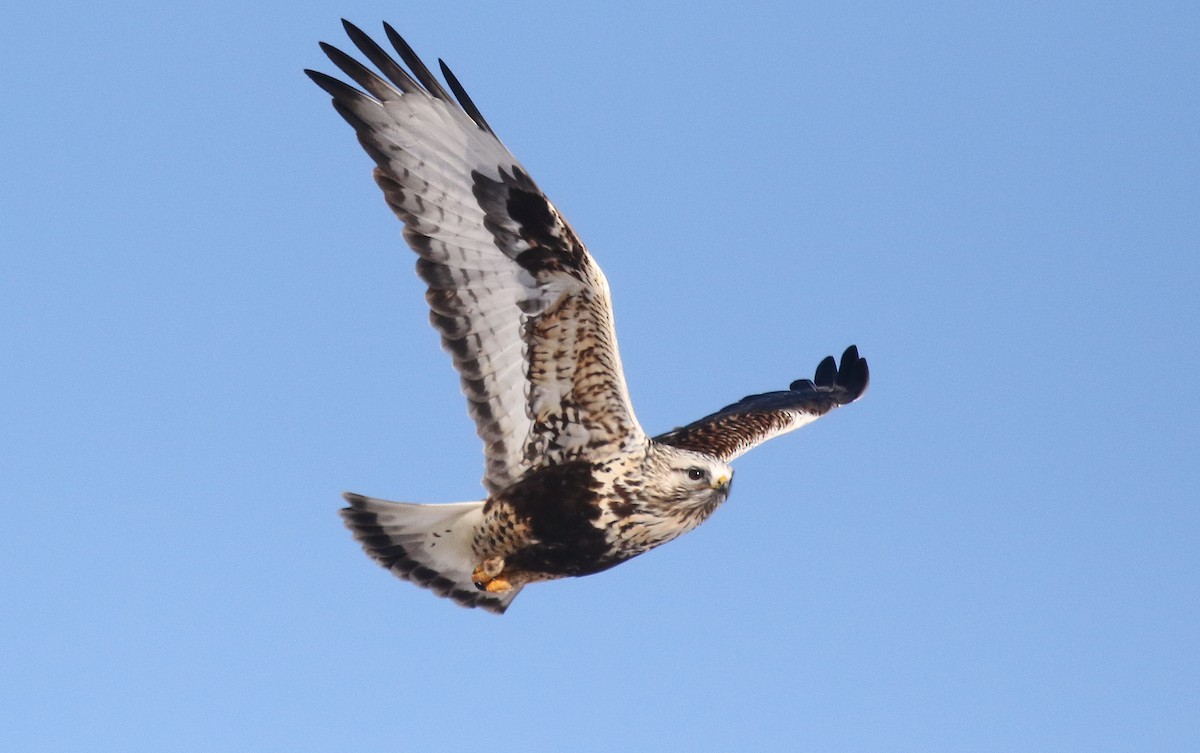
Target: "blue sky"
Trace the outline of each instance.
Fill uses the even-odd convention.
[[[496,750],[1178,751],[1200,749],[1200,435],[1200,406],[1191,382],[1200,370],[1200,18],[1193,3],[860,3],[840,9],[810,3],[642,4],[313,3],[20,3],[0,30],[7,61],[0,129],[0,492],[2,496],[0,741],[19,751],[463,751]],[[375,32],[389,19],[429,62],[445,57],[496,130],[588,242],[613,286],[622,352],[639,417],[651,432],[669,429],[752,392],[781,388],[851,342],[870,360],[874,383],[863,401],[740,459],[732,499],[697,532],[603,575],[530,587],[503,618],[459,608],[392,578],[362,555],[336,517],[341,490],[423,502],[478,498],[481,455],[451,368],[428,325],[412,257],[370,177],[369,161],[302,67],[328,69],[316,41],[345,45],[339,16]]]

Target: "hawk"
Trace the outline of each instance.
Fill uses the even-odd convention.
[[[830,356],[820,362],[813,378],[793,381],[788,389],[749,396],[695,422],[649,438],[634,415],[619,356],[606,278],[575,232],[499,139],[448,67],[439,61],[449,92],[389,24],[384,33],[407,70],[360,29],[343,20],[348,37],[378,73],[331,45],[320,43],[325,54],[358,88],[321,72],[305,71],[331,97],[334,108],[354,129],[363,148],[375,162],[374,176],[417,258],[416,271],[427,287],[430,321],[451,356],[484,448],[486,500],[445,504],[398,503],[347,493],[343,519],[367,554],[396,575],[464,605],[502,614],[527,583],[598,573],[695,529],[730,495],[734,459],[762,442],[807,424],[864,394],[869,379],[867,363],[851,345],[836,363]]]

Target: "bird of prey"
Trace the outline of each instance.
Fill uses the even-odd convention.
[[[600,572],[696,528],[728,497],[733,475],[731,461],[762,442],[805,425],[862,395],[868,384],[868,364],[851,345],[836,363],[831,356],[820,362],[813,378],[793,381],[788,389],[749,396],[693,423],[650,438],[635,418],[619,357],[608,285],[602,272],[575,232],[499,139],[448,67],[439,61],[449,92],[389,24],[384,33],[407,69],[356,26],[343,22],[350,39],[377,72],[329,44],[320,45],[329,58],[359,88],[317,71],[305,71],[327,94],[375,163],[374,176],[389,206],[404,225],[404,238],[417,255],[416,271],[426,284],[430,318],[458,372],[485,453],[484,500],[445,504],[399,503],[346,493],[345,523],[369,555],[394,574],[464,605],[502,613],[527,583]]]

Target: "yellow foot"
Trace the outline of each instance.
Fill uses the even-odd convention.
[[[483,590],[489,593],[502,593],[510,591],[512,587],[511,583],[503,577],[497,577],[483,584]]]
[[[502,593],[511,590],[512,586],[508,579],[501,576],[504,566],[504,560],[500,557],[489,557],[473,570],[472,579],[477,589],[491,593]]]

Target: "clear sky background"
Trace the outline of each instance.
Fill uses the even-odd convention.
[[[5,60],[0,128],[0,648],[0,748],[13,751],[1155,751],[1200,751],[1200,410],[1194,385],[1200,366],[1200,12],[1194,2],[608,3],[204,2],[18,3],[0,25]],[[611,280],[628,379],[642,424],[658,433],[750,393],[780,388],[853,342],[870,361],[874,381],[863,401],[740,459],[732,499],[698,532],[605,574],[527,588],[504,618],[457,607],[391,577],[360,553],[336,515],[343,489],[412,502],[479,498],[482,457],[452,370],[429,326],[411,255],[370,176],[369,160],[302,67],[329,69],[316,41],[346,46],[341,15],[374,32],[389,19],[430,63],[446,58],[501,136],[580,232]]]

